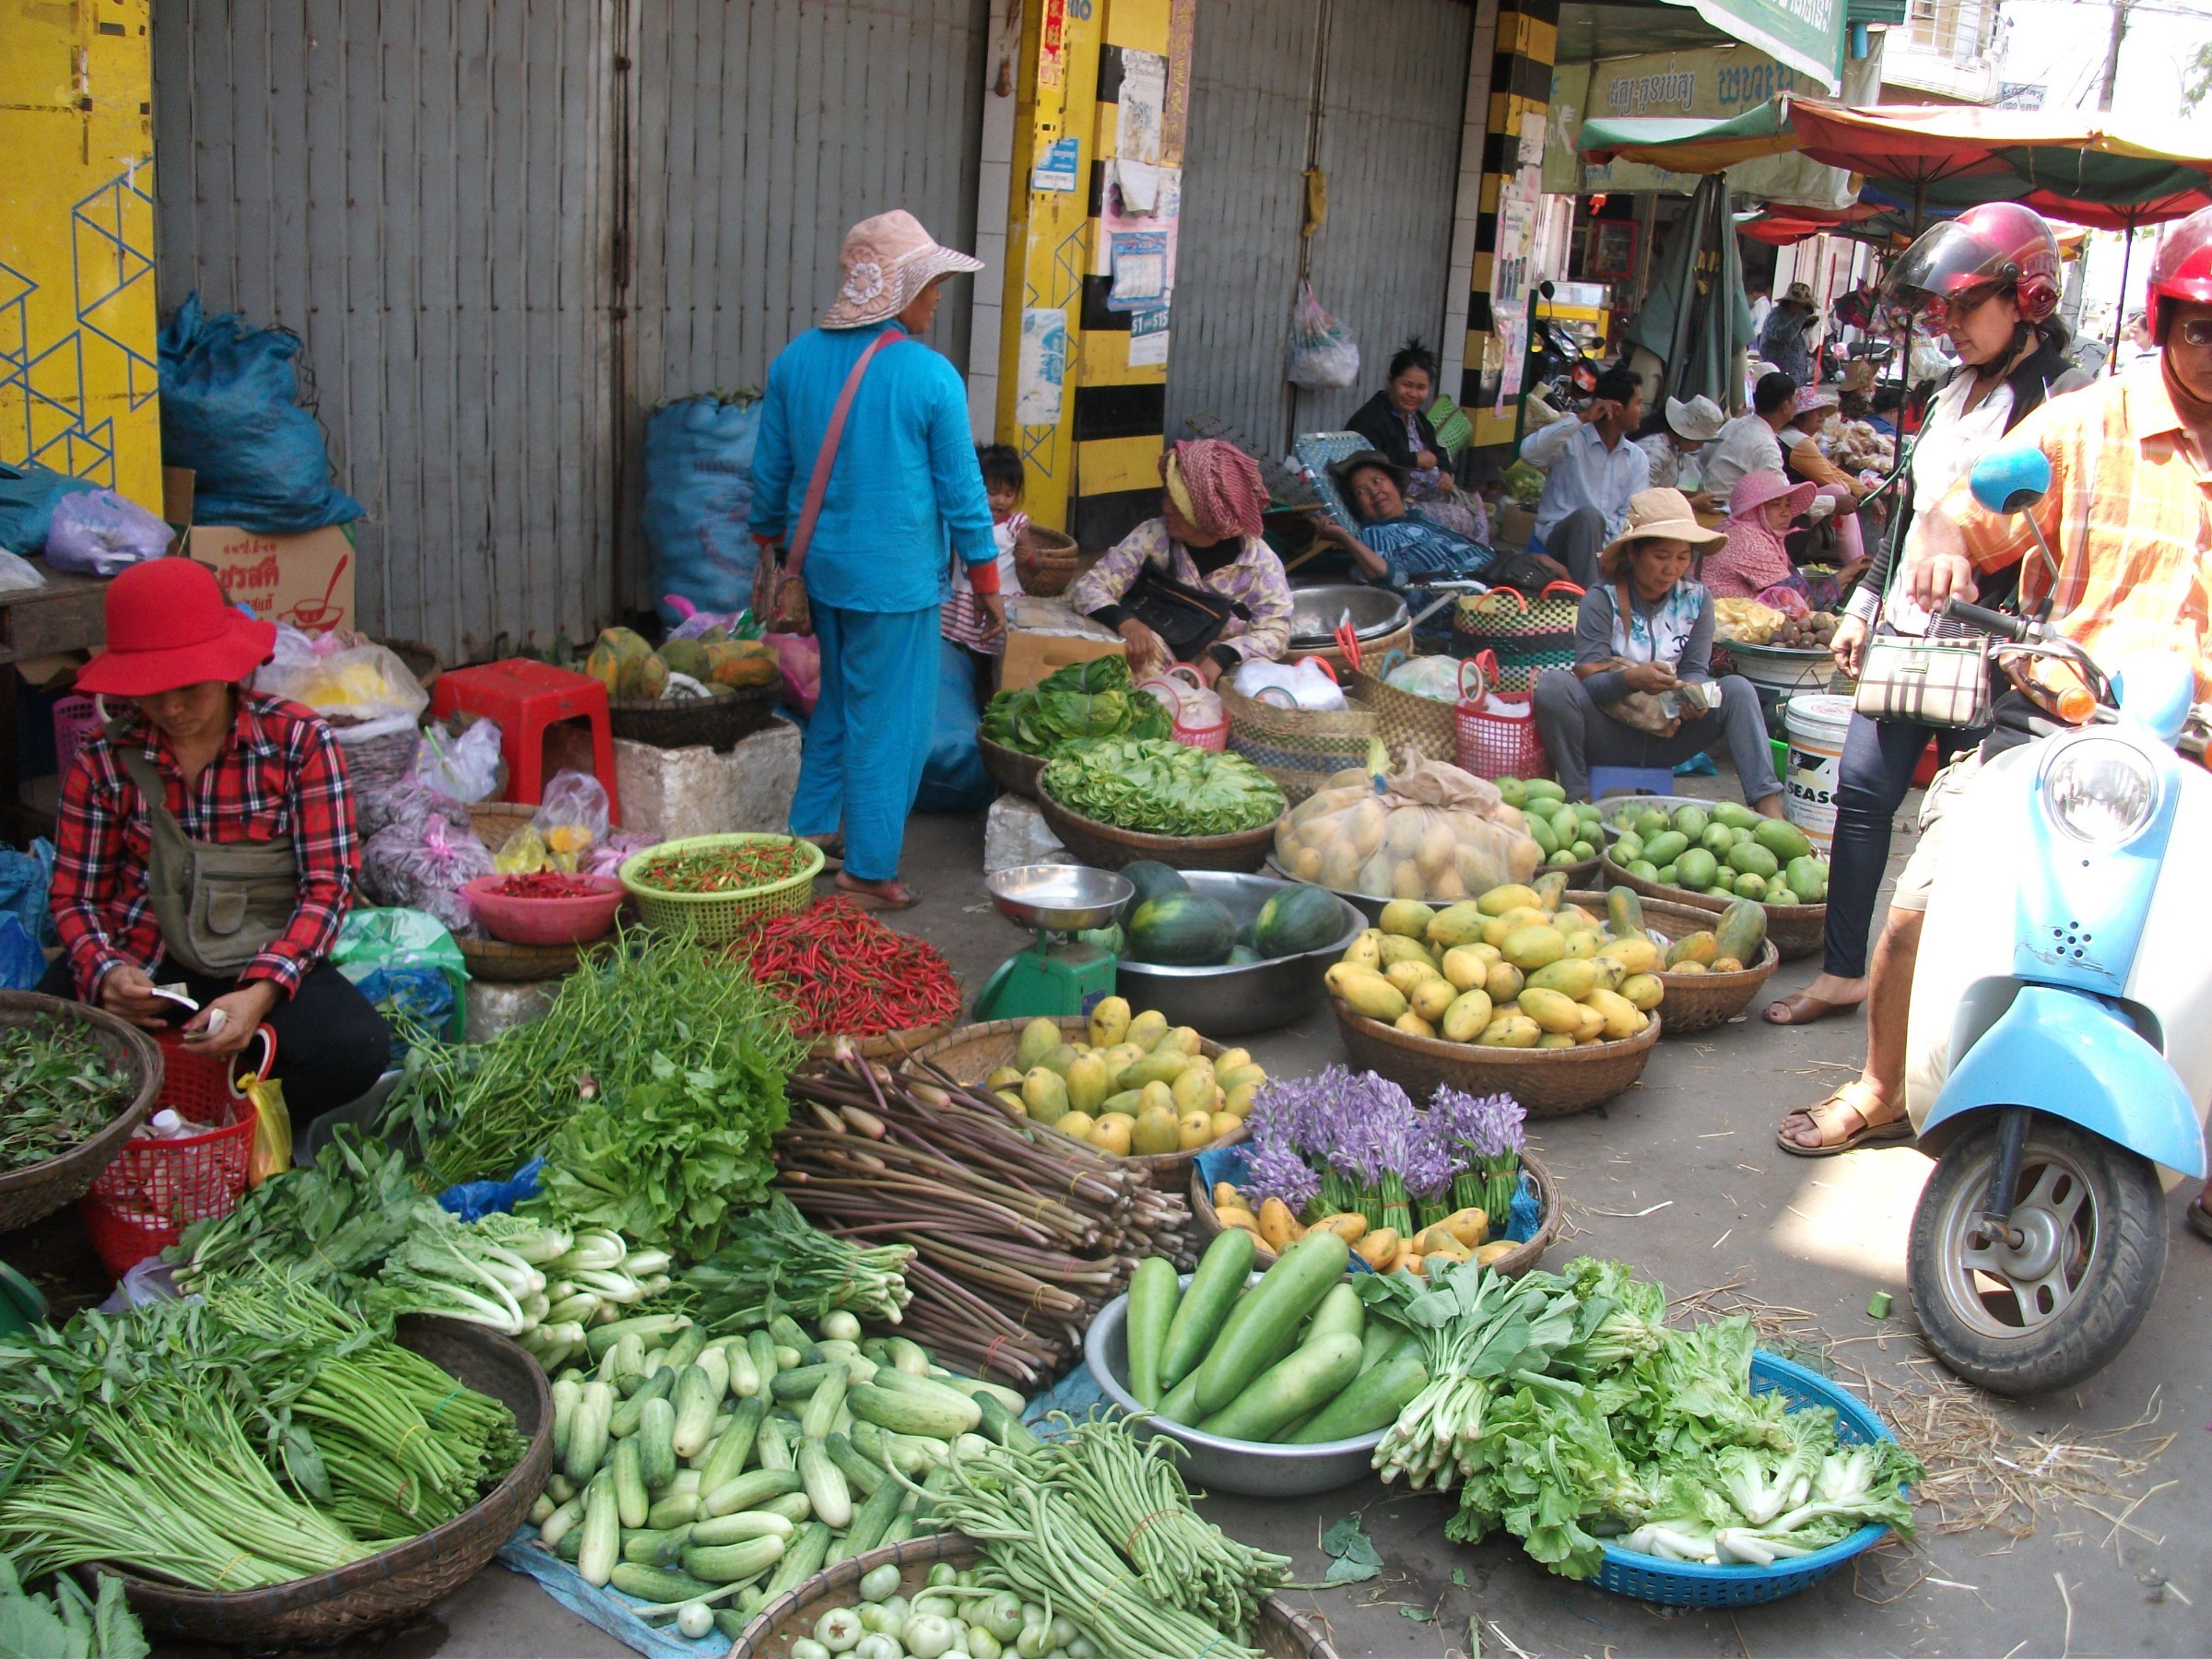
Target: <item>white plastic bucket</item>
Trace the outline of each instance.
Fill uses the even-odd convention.
[[[1854,704],[1850,698],[1824,693],[1805,693],[1790,698],[1784,708],[1789,755],[1785,785],[1785,817],[1812,841],[1816,853],[1825,860],[1830,855],[1835,822],[1835,793],[1839,779],[1841,756]]]

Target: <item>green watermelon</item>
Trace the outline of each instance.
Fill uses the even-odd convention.
[[[1272,959],[1321,949],[1335,943],[1347,930],[1341,901],[1320,887],[1300,884],[1276,893],[1262,907],[1254,926],[1253,943],[1262,956]]]
[[[1185,890],[1164,893],[1139,905],[1126,924],[1129,955],[1136,960],[1160,965],[1187,966],[1218,965],[1226,961],[1235,945],[1236,924],[1230,912],[1217,901]]]
[[[1124,866],[1120,872],[1131,881],[1135,890],[1124,908],[1124,917],[1125,923],[1137,909],[1151,900],[1170,893],[1186,893],[1191,890],[1181,872],[1158,861],[1139,860]]]
[[[1230,950],[1226,966],[1248,966],[1256,964],[1265,959],[1257,951],[1240,944]]]

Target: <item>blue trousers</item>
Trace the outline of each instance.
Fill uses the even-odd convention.
[[[886,881],[898,876],[905,823],[916,797],[931,745],[939,662],[939,606],[900,613],[843,609],[816,603],[811,609],[821,658],[820,693],[805,738],[801,771],[789,820],[793,834],[814,836],[844,833],[846,869],[862,881]]]

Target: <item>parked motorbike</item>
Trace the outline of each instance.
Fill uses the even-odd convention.
[[[2206,888],[2195,852],[2212,842],[2212,774],[2176,755],[2192,720],[2193,675],[2187,659],[2166,652],[2134,655],[2110,678],[2087,653],[2050,630],[2047,613],[2022,618],[1953,600],[1947,615],[1992,637],[2006,665],[2067,664],[2084,687],[2060,712],[2077,726],[1991,759],[1945,823],[1946,850],[1925,917],[1911,1003],[1906,1102],[1922,1147],[1936,1160],[1912,1218],[1908,1286],[1927,1343],[1957,1374],[2000,1394],[2030,1394],[2065,1387],[2098,1371],[2126,1345],[2152,1305],[2169,1249],[2165,1192],[2206,1173],[2206,1115],[2212,1095],[2212,959],[2201,947]],[[1985,455],[1970,476],[1974,497],[1993,512],[2023,512],[2049,489],[2049,465],[2039,450],[2008,445]]]
[[[1594,394],[1601,366],[1583,350],[1572,330],[1559,320],[1532,316],[1527,383],[1561,413],[1581,409]],[[1539,285],[1539,293],[1546,300],[1553,297],[1553,285],[1546,281]]]

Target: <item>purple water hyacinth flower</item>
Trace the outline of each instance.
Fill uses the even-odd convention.
[[[1519,1154],[1525,1145],[1524,1111],[1512,1097],[1502,1092],[1477,1098],[1448,1087],[1441,1087],[1431,1095],[1430,1114],[1441,1126],[1445,1135],[1469,1157],[1480,1159]]]
[[[1253,1145],[1247,1152],[1245,1194],[1255,1205],[1271,1196],[1282,1200],[1294,1215],[1301,1214],[1321,1191],[1321,1176],[1293,1148],[1280,1141]]]

